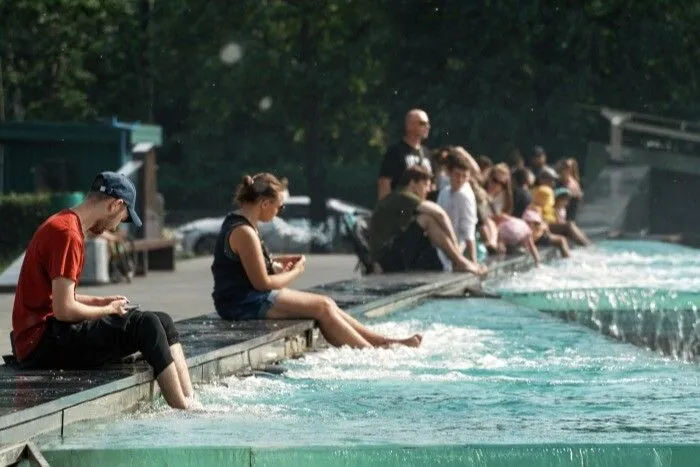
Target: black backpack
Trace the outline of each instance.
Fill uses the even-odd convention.
[[[354,250],[358,258],[358,266],[361,270],[362,274],[370,274],[373,270],[372,260],[370,256],[369,239],[369,216],[362,216],[346,213],[342,218],[345,225]]]

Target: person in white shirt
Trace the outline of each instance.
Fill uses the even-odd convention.
[[[477,214],[477,205],[474,193],[469,182],[473,170],[478,170],[478,166],[471,156],[462,148],[458,146],[450,155],[447,160],[447,174],[451,183],[440,191],[437,202],[448,214],[454,229],[460,250],[464,252],[466,257],[470,260],[476,262],[476,228],[478,219]],[[438,252],[445,271],[451,271],[451,262],[442,252]]]

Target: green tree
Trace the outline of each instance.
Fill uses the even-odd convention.
[[[211,185],[231,187],[238,181],[243,167],[247,169],[277,168],[278,173],[302,174],[313,200],[312,211],[315,219],[324,218],[325,166],[344,159],[361,160],[367,155],[367,147],[378,144],[377,134],[385,124],[385,113],[375,104],[376,90],[382,85],[382,66],[375,56],[388,35],[379,25],[381,15],[371,3],[327,2],[297,2],[269,1],[228,4],[212,4],[196,9],[184,3],[169,3],[165,10],[157,11],[156,17],[163,31],[177,30],[202,39],[194,44],[178,44],[180,37],[155,34],[164,41],[158,48],[159,75],[169,81],[159,82],[158,115],[166,113],[180,121],[172,126],[190,130],[176,135],[178,147],[170,147],[168,172],[198,173],[200,182],[193,182],[181,196],[198,202],[211,192]],[[240,47],[241,59],[229,64],[221,60],[220,53],[227,46]],[[176,74],[176,69],[190,71],[187,76]],[[299,180],[292,179],[293,186],[300,186]],[[229,199],[230,191],[224,190],[225,199]],[[221,195],[216,195],[216,201],[224,201]],[[177,184],[177,175],[169,179]],[[181,67],[183,61],[189,62],[189,66]],[[198,84],[189,89],[189,82]]]
[[[2,90],[0,108],[4,109],[4,117],[8,120],[38,119],[79,121],[95,117],[103,111],[129,113],[117,99],[110,100],[108,96],[117,92],[130,79],[124,56],[129,50],[129,39],[134,33],[124,28],[133,17],[132,1],[124,0],[3,0],[0,4],[0,70]],[[111,84],[106,86],[106,78]]]
[[[293,192],[312,194],[314,219],[323,219],[323,197],[336,194],[371,206],[379,159],[388,144],[400,137],[403,114],[412,107],[425,107],[434,125],[428,145],[459,144],[501,160],[515,147],[527,154],[534,144],[545,144],[553,158],[584,153],[587,140],[607,138],[605,121],[579,104],[600,105],[694,119],[699,109],[697,70],[700,54],[700,4],[694,1],[616,0],[587,0],[574,6],[529,0],[519,2],[430,0],[409,2],[357,0],[246,0],[231,2],[194,2],[187,0],[0,0],[0,119],[87,120],[115,115],[122,120],[152,120],[163,126],[167,138],[160,154],[160,185],[171,209],[221,209],[228,205],[231,192],[244,173],[266,170],[290,177]]]

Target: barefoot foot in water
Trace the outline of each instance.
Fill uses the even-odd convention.
[[[396,339],[392,340],[392,343],[402,345],[409,347],[418,347],[421,345],[423,336],[420,334],[416,334],[406,339]]]

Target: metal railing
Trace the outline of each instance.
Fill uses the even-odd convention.
[[[693,121],[681,119],[677,119],[600,106],[580,105],[584,109],[595,111],[610,122],[610,155],[613,160],[619,159],[622,154],[624,131],[676,141],[695,143],[700,143],[700,121]]]

